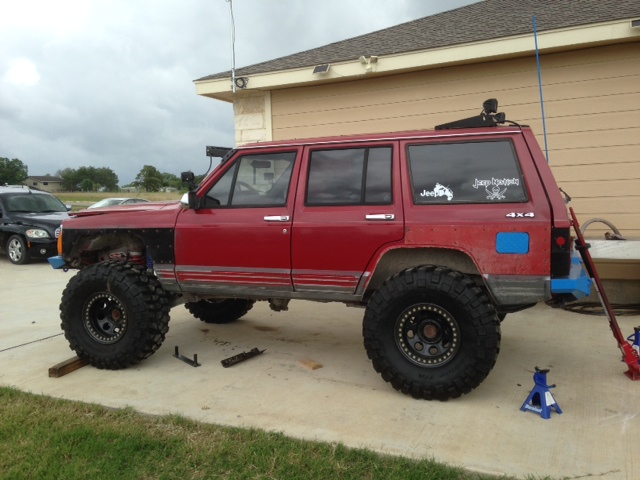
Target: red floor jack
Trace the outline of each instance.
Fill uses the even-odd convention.
[[[590,245],[586,243],[583,236],[575,214],[572,208],[569,208],[572,219],[572,224],[577,236],[575,244],[577,249],[581,256],[588,274],[593,281],[601,303],[608,318],[610,327],[615,338],[622,353],[622,359],[628,367],[628,371],[624,372],[631,380],[640,380],[640,327],[635,327],[635,333],[627,339],[623,336],[612,308],[607,297],[589,251]]]

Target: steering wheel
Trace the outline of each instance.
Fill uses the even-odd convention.
[[[246,191],[258,192],[256,189],[247,183],[242,181],[236,181],[235,187],[238,191],[242,191],[243,187]]]

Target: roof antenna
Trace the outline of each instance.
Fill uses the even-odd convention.
[[[233,7],[232,0],[225,0],[229,5],[230,16],[231,24],[231,43],[232,65],[231,71],[232,81],[232,92],[235,93],[236,91],[235,63],[235,27],[233,11]]]
[[[540,97],[544,139],[546,156],[547,162],[550,163],[548,147],[547,139],[546,124],[546,118],[544,104],[541,70],[539,53],[537,31],[537,24],[536,17],[534,14],[533,19],[533,24],[535,47],[536,54],[537,68],[539,87]]]

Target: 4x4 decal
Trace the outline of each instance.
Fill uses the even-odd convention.
[[[505,216],[509,218],[525,218],[523,217],[533,218],[536,216],[533,212],[512,212],[505,215]]]

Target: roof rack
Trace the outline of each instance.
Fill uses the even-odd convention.
[[[505,123],[506,121],[506,117],[504,113],[497,113],[498,105],[497,99],[493,98],[486,100],[483,104],[483,110],[479,115],[435,126],[435,130],[469,128],[490,127]]]

